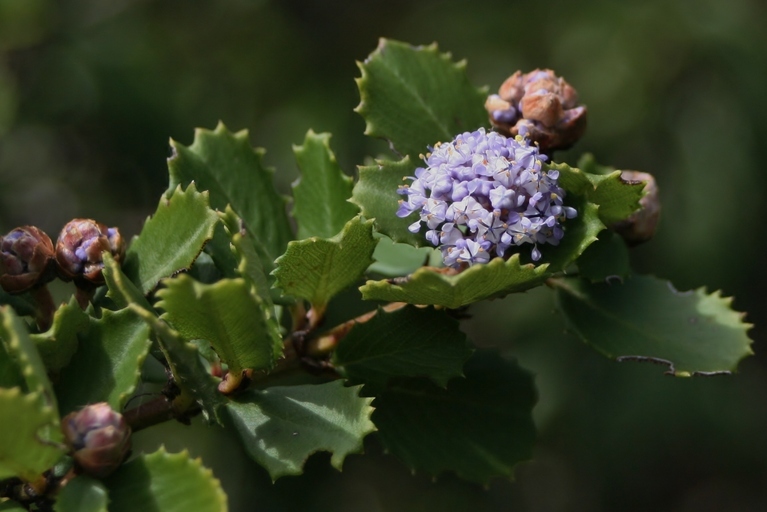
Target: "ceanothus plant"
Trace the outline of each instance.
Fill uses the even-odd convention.
[[[588,154],[574,166],[555,162],[554,151],[572,146],[585,131],[587,112],[572,86],[549,70],[513,74],[493,96],[470,85],[463,68],[433,46],[416,47],[384,39],[361,67],[359,114],[367,121],[366,134],[388,140],[394,155],[360,167],[356,181],[342,172],[329,146],[330,135],[309,131],[303,144],[294,148],[301,176],[293,186],[291,214],[245,132],[198,130],[190,147],[172,141],[169,187],[139,235],[126,245],[117,228],[78,218],[65,226],[56,243],[34,226],[17,227],[0,241],[0,423],[0,494],[5,510],[113,510],[220,511],[228,506],[218,480],[187,453],[131,453],[131,433],[172,419],[184,423],[197,414],[240,439],[246,452],[274,478],[301,474],[307,457],[318,451],[331,452],[330,464],[340,469],[347,455],[362,451],[363,439],[370,434],[412,470],[437,476],[447,470],[478,484],[512,476],[515,465],[531,458],[535,432],[531,413],[537,397],[531,373],[494,351],[474,349],[458,326],[472,303],[545,286],[554,292],[569,329],[608,358],[661,362],[676,377],[728,373],[751,351],[747,325],[724,297],[701,290],[680,293],[663,280],[631,273],[627,248],[652,237],[659,214],[657,187],[651,175],[601,166]],[[57,277],[74,282],[77,291],[70,302],[55,306],[45,285]],[[138,393],[154,383],[157,394]]]

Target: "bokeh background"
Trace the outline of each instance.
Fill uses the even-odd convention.
[[[672,280],[680,290],[704,286],[735,296],[734,308],[748,312],[757,355],[742,362],[738,375],[680,380],[663,375],[661,366],[610,362],[565,332],[546,289],[474,307],[465,328],[477,344],[497,347],[535,372],[541,398],[535,412],[540,433],[535,462],[520,466],[515,482],[495,481],[487,489],[445,475],[435,479],[411,473],[369,438],[366,456],[350,456],[341,474],[330,468],[325,455],[310,458],[305,476],[284,478],[273,485],[262,470],[247,460],[237,442],[199,424],[187,428],[168,424],[136,436],[146,450],[164,442],[172,451],[186,447],[206,463],[223,482],[233,511],[767,511],[767,396],[765,235],[767,138],[767,6],[762,0],[551,0],[547,2],[379,0],[347,2],[240,0],[207,1],[161,0],[0,0],[0,230],[33,223],[54,235],[72,217],[92,217],[135,235],[167,185],[168,137],[190,144],[195,127],[213,128],[220,119],[231,129],[249,129],[253,144],[267,149],[266,162],[276,168],[279,188],[286,193],[297,172],[290,145],[300,143],[307,129],[333,132],[332,144],[342,166],[352,175],[365,156],[385,151],[385,144],[363,137],[364,122],[351,110],[358,102],[355,64],[374,49],[380,35],[422,45],[438,41],[442,50],[469,61],[468,72],[474,83],[495,89],[512,71],[550,66],[577,88],[590,113],[588,134],[574,149],[557,157],[573,163],[580,152],[592,151],[600,162],[654,173],[659,183],[664,209],[658,237],[632,252],[636,269]]]

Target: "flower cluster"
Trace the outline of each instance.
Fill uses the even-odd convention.
[[[451,143],[437,143],[425,157],[426,167],[417,168],[411,184],[401,186],[397,192],[408,197],[401,201],[397,215],[402,218],[418,211],[420,218],[409,227],[410,232],[419,233],[424,222],[428,228],[426,238],[432,245],[440,247],[445,265],[456,268],[489,261],[493,254],[502,258],[510,247],[532,244],[531,258],[537,262],[542,256],[538,244],[558,245],[564,234],[561,222],[577,216],[575,209],[563,205],[564,191],[558,185],[558,170],[542,171],[542,163],[546,157],[539,154],[538,148],[523,137],[509,138],[494,132],[486,133],[484,129],[458,135]]]

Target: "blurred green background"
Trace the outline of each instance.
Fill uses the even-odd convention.
[[[736,376],[674,380],[656,366],[609,361],[564,332],[547,289],[474,307],[465,328],[478,345],[498,347],[535,372],[541,398],[535,412],[540,436],[535,461],[520,467],[515,482],[496,481],[486,489],[445,475],[435,480],[411,473],[369,438],[366,455],[349,457],[341,474],[330,468],[325,455],[311,457],[304,477],[280,479],[274,486],[263,471],[247,460],[235,441],[197,423],[191,428],[167,424],[136,436],[139,448],[150,449],[160,443],[201,456],[223,482],[233,511],[762,511],[767,510],[767,360],[763,353],[767,301],[763,300],[767,245],[758,222],[767,218],[765,163],[767,154],[767,4],[759,0],[502,1],[364,1],[350,2],[225,0],[220,2],[168,0],[0,0],[0,230],[33,223],[54,235],[72,217],[92,217],[135,235],[167,185],[168,136],[189,145],[195,127],[213,128],[220,118],[231,129],[249,128],[253,144],[267,148],[266,162],[276,168],[280,190],[286,192],[297,173],[290,146],[301,142],[307,129],[332,132],[337,159],[350,174],[366,155],[385,152],[386,144],[363,137],[364,122],[352,110],[358,101],[355,60],[364,60],[382,35],[422,45],[438,40],[441,49],[469,62],[468,71],[474,83],[496,89],[511,72],[550,66],[577,88],[590,113],[588,134],[573,150],[557,158],[573,163],[580,152],[592,151],[600,162],[654,173],[659,183],[664,209],[658,237],[632,253],[636,268],[671,280],[681,289],[704,286],[735,296],[734,308],[748,312],[757,355],[743,362]]]

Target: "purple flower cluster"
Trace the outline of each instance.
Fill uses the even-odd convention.
[[[437,143],[425,157],[426,167],[417,168],[411,184],[401,186],[397,193],[407,196],[407,200],[401,200],[397,215],[403,218],[414,212],[419,212],[420,219],[409,226],[411,232],[418,233],[424,222],[428,228],[425,236],[430,243],[440,248],[445,265],[455,268],[489,261],[493,255],[502,257],[511,246],[533,245],[531,256],[535,262],[542,258],[538,244],[558,245],[564,234],[561,222],[577,216],[576,210],[563,205],[564,191],[558,185],[559,171],[542,171],[542,162],[547,158],[539,153],[538,148],[522,137],[511,138],[481,129],[460,134],[450,143]]]

